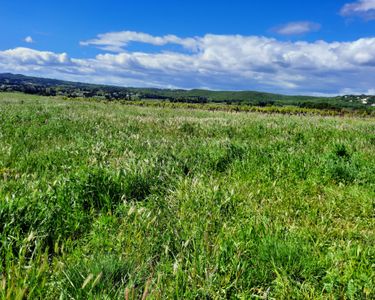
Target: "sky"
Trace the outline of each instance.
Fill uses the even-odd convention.
[[[217,90],[253,90],[291,94],[329,95],[348,94],[375,94],[375,0],[324,0],[307,1],[287,0],[281,1],[259,0],[205,0],[113,1],[82,0],[78,1],[0,0],[0,73],[6,72],[76,81],[138,87],[183,88],[201,88]]]

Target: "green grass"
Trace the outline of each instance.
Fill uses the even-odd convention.
[[[373,299],[375,282],[375,118],[272,115],[255,113],[233,113],[198,110],[132,106],[3,93],[0,98],[0,298],[8,299],[153,299]]]

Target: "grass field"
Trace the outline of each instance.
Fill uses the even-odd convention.
[[[196,110],[130,106],[118,104],[66,100],[18,94],[2,93],[0,97],[0,297],[6,299],[311,299],[375,299],[375,118],[370,118],[272,115],[268,114],[215,112]]]

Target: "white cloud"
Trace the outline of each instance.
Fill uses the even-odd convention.
[[[57,65],[61,64],[64,65],[70,63],[70,59],[66,53],[57,54],[52,52],[44,51],[39,51],[28,48],[19,47],[19,48],[12,49],[4,51],[0,51],[0,57],[3,61],[0,62],[2,63],[5,61],[12,64],[19,65],[26,65],[28,66],[33,65],[37,65],[41,66],[46,65]]]
[[[139,33],[126,40],[122,39],[116,46],[122,49],[129,42],[143,37],[142,42],[160,45],[161,49],[156,53],[132,52],[124,50],[120,53],[104,52],[92,58],[71,58],[65,53],[58,53],[22,48],[0,51],[0,72],[21,72],[26,74],[89,82],[114,84],[128,86],[141,86],[195,88],[258,90],[296,94],[318,93],[323,94],[337,94],[346,89],[365,91],[372,89],[375,85],[375,38],[365,38],[349,42],[327,42],[323,41],[309,42],[285,42],[272,38],[253,36],[208,34],[200,37],[187,38],[173,37],[175,38],[157,37],[146,34]],[[171,40],[180,42],[189,41],[188,51],[164,51],[162,46],[170,42]],[[111,43],[100,42],[100,47],[106,47]]]
[[[321,27],[321,25],[317,23],[305,21],[301,22],[291,22],[280,26],[275,28],[274,29],[275,32],[281,35],[299,35],[315,31],[318,31]]]
[[[131,42],[138,42],[150,44],[158,46],[162,46],[168,44],[177,44],[189,49],[195,49],[196,45],[196,39],[192,38],[180,38],[174,35],[157,36],[153,36],[149,34],[130,31],[124,31],[120,32],[113,32],[101,34],[98,35],[97,38],[86,41],[79,42],[82,46],[86,46],[91,45],[96,46],[101,49],[114,52],[122,52],[124,47],[125,47]]]
[[[359,0],[359,1],[351,3],[344,5],[340,12],[342,16],[359,16],[369,20],[371,19],[375,19],[375,0]]]
[[[32,37],[30,36],[28,36],[23,40],[27,43],[33,43],[34,41]]]

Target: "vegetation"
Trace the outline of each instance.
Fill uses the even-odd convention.
[[[98,102],[0,92],[0,299],[163,299],[167,298],[184,299],[373,299],[375,282],[375,221],[374,217],[375,181],[375,118],[270,115],[255,113],[237,113],[179,108],[125,105],[113,102]]]
[[[326,97],[298,96],[292,96],[250,91],[227,91],[191,90],[179,90],[144,88],[126,88],[120,87],[79,83],[10,74],[0,74],[0,91],[10,92],[13,91],[46,96],[63,96],[71,98],[88,98],[102,100],[124,100],[128,101],[149,100],[155,100],[163,102],[167,102],[198,103],[202,104],[209,103],[219,103],[233,105],[265,107],[272,106],[293,106],[304,108],[342,111],[340,110],[352,110],[370,111],[375,109],[375,96],[362,95],[358,96],[350,95],[330,98]]]
[[[239,105],[227,105],[220,103],[219,104],[213,103],[204,103],[206,104],[195,103],[167,102],[139,100],[141,101],[119,101],[119,103],[126,105],[133,105],[151,107],[186,109],[193,109],[215,111],[238,112],[253,112],[269,114],[299,115],[309,115],[332,116],[350,116],[371,117],[375,117],[375,109],[373,108],[357,110],[347,109],[324,109],[310,108],[291,106],[270,106],[262,107],[237,104]]]

